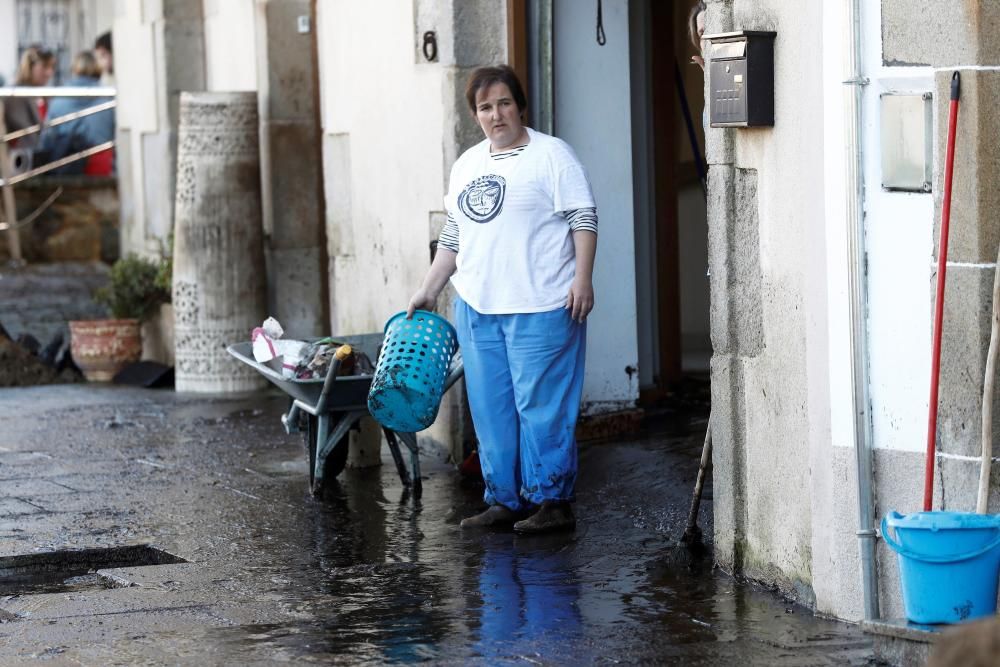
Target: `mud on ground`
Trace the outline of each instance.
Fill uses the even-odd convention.
[[[576,533],[528,538],[508,534],[462,533],[457,522],[480,508],[480,492],[463,485],[440,451],[423,452],[424,494],[418,502],[400,484],[388,456],[381,468],[345,471],[323,499],[310,497],[302,438],[283,434],[278,421],[286,399],[273,394],[225,399],[180,396],[169,392],[75,385],[0,390],[0,570],[15,555],[98,548],[121,557],[120,547],[146,545],[184,561],[126,567],[112,559],[83,574],[77,569],[3,577],[0,590],[0,664],[201,664],[372,664],[424,661],[434,664],[592,664],[780,665],[869,664],[872,647],[857,627],[815,618],[811,612],[712,569],[711,562],[685,559],[678,550],[705,422],[676,423],[638,438],[587,445],[580,450]],[[702,525],[710,526],[711,496],[703,504]]]

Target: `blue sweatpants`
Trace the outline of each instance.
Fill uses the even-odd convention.
[[[548,500],[569,500],[573,498],[577,469],[575,429],[582,392],[584,374],[586,325],[573,322],[568,310],[562,308],[542,313],[491,315],[478,313],[459,297],[455,299],[456,327],[465,370],[465,380],[474,424],[479,443],[479,456],[486,484],[485,499],[489,504],[501,504],[513,510]]]

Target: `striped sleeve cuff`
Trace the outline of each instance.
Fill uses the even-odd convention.
[[[438,243],[439,247],[443,247],[456,253],[459,253],[459,230],[457,222],[453,216],[449,213],[445,224],[439,236]]]
[[[595,207],[588,207],[564,212],[572,232],[583,231],[589,231],[597,235],[598,219]]]

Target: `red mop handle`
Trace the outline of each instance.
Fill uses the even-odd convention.
[[[960,72],[955,72],[952,77],[949,116],[949,122],[942,208],[936,293],[933,331],[931,380],[923,509],[928,512],[932,509],[933,486],[936,452],[936,434],[938,410],[938,397],[943,316],[952,189],[955,144],[960,90]]]

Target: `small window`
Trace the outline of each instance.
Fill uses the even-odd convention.
[[[882,186],[890,191],[931,192],[933,158],[933,123],[932,97],[930,93],[918,94],[902,94],[886,93],[881,96],[881,150]]]

